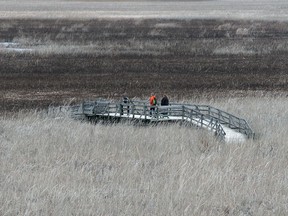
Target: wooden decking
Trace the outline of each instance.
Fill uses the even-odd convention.
[[[216,136],[223,140],[227,139],[227,132],[237,134],[237,136],[242,135],[246,138],[254,138],[254,133],[248,124],[245,120],[228,113],[219,109],[206,105],[185,104],[173,103],[167,106],[150,106],[147,101],[132,100],[128,103],[103,100],[98,99],[94,101],[85,101],[78,105],[71,107],[71,113],[73,117],[80,116],[90,118],[100,118],[105,120],[122,119],[127,119],[150,122],[163,122],[167,121],[172,122],[179,121],[184,122],[192,126],[203,128],[214,132]]]

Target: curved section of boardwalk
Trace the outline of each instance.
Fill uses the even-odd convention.
[[[219,109],[210,106],[204,105],[183,104],[173,103],[167,106],[150,106],[146,101],[132,100],[128,103],[107,101],[108,100],[97,100],[93,101],[86,101],[79,105],[72,107],[72,116],[85,116],[89,118],[94,117],[104,119],[122,119],[140,120],[148,122],[152,122],[179,121],[184,122],[192,126],[203,128],[213,131],[218,138],[225,140],[233,140],[233,138],[241,140],[254,137],[254,133],[246,121],[233,115]]]

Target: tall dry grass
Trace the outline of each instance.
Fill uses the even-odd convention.
[[[268,97],[224,98],[217,101],[201,99],[196,102],[210,104],[246,118],[260,136],[257,140],[250,140],[244,143],[220,143],[210,134],[204,131],[172,125],[155,127],[140,127],[127,124],[97,125],[75,121],[68,118],[52,118],[42,113],[19,113],[12,117],[2,116],[0,122],[0,215],[262,215],[284,215],[288,214],[287,201],[287,183],[288,179],[287,158],[288,104],[286,96]]]

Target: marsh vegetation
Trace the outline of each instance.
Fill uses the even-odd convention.
[[[18,113],[13,116],[0,118],[1,167],[0,172],[1,185],[0,214],[5,215],[112,215],[257,215],[282,215],[287,213],[287,129],[287,101],[285,97],[271,97],[238,99],[227,97],[217,101],[202,100],[198,103],[210,103],[236,114],[241,113],[261,136],[255,140],[250,140],[244,143],[221,143],[205,131],[172,125],[153,127],[137,127],[127,124],[103,125],[99,124],[95,125],[72,120],[63,116],[54,117],[42,112]]]
[[[185,19],[175,16],[162,19],[154,15],[153,19],[135,16],[121,17],[125,10],[113,17],[103,17],[101,12],[96,15],[86,0],[78,12],[74,7],[82,3],[69,1],[69,8],[61,1],[55,1],[55,6],[46,1],[36,4],[26,1],[21,5],[14,1],[1,1],[0,32],[0,215],[260,215],[287,215],[287,119],[287,83],[288,73],[287,54],[288,50],[287,35],[288,25],[287,21],[214,19]],[[125,92],[130,97],[147,98],[152,91],[160,96],[167,93],[172,101],[211,105],[246,119],[257,134],[257,139],[241,143],[222,143],[205,131],[173,125],[138,127],[127,124],[106,125],[75,121],[65,115],[53,116],[45,111],[49,105],[73,104],[83,100],[100,97],[118,100]],[[210,1],[201,1],[201,7],[213,5]],[[101,2],[102,8],[108,6]],[[108,4],[110,9],[116,6]]]

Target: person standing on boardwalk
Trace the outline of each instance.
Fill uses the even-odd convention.
[[[156,97],[154,93],[151,93],[151,95],[149,99],[150,107],[151,105],[150,110],[150,115],[152,115],[155,111],[155,106],[157,105],[157,101]]]
[[[127,93],[124,93],[124,94],[120,103],[120,115],[123,115],[125,110],[126,110],[126,114],[129,115],[130,108],[129,103],[130,105],[130,100],[127,95]]]
[[[161,100],[161,106],[168,106],[169,104],[169,100],[167,96],[167,95],[164,94],[163,98]],[[167,116],[169,114],[166,112],[162,112],[163,115]],[[166,108],[165,111],[167,111]]]
[[[161,106],[168,106],[169,104],[169,100],[167,96],[168,95],[163,95],[163,98],[161,100]]]

